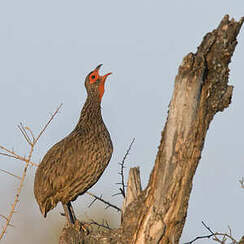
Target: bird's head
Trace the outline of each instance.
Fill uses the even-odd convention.
[[[100,64],[91,72],[87,75],[85,82],[85,86],[87,90],[88,96],[91,96],[95,98],[99,98],[101,102],[101,100],[104,93],[104,85],[107,77],[113,73],[108,73],[102,76],[99,75],[99,70],[102,65],[103,64]]]

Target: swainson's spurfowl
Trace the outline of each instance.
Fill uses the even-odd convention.
[[[58,202],[62,203],[66,216],[70,224],[74,224],[76,220],[71,202],[75,200],[78,196],[83,194],[97,182],[101,176],[110,161],[113,149],[112,142],[108,131],[103,121],[101,113],[101,102],[104,92],[104,86],[106,79],[111,73],[101,76],[99,74],[100,65],[87,75],[85,81],[85,85],[87,92],[87,98],[81,112],[79,120],[75,128],[70,134],[50,148],[42,160],[38,167],[35,175],[34,188],[34,194],[43,216],[46,217],[48,211],[54,208]]]

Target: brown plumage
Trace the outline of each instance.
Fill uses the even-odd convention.
[[[107,166],[111,157],[113,149],[110,137],[102,118],[101,111],[101,101],[104,91],[104,84],[107,77],[110,73],[103,76],[99,75],[100,64],[95,70],[88,74],[85,81],[85,85],[87,92],[87,98],[82,110],[78,123],[72,132],[67,136],[52,147],[48,151],[39,165],[36,172],[34,186],[34,194],[42,213],[46,218],[48,211],[54,208],[60,200],[63,205],[66,216],[71,224],[74,224],[75,218],[71,204],[78,196],[83,194],[97,182]]]

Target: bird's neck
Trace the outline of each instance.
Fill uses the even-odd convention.
[[[88,128],[94,128],[99,125],[97,124],[103,123],[101,112],[101,103],[100,99],[95,98],[97,97],[88,96],[84,105],[81,112],[80,118],[76,127],[76,129],[78,129],[83,128],[81,129]]]

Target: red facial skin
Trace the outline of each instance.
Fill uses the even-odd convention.
[[[100,100],[101,100],[104,93],[104,85],[107,77],[112,74],[111,72],[104,75],[105,76],[100,76],[99,73],[99,68],[101,67],[100,65],[89,75],[89,79],[90,83],[91,84],[97,81],[98,80],[100,80],[99,88],[99,92]]]

